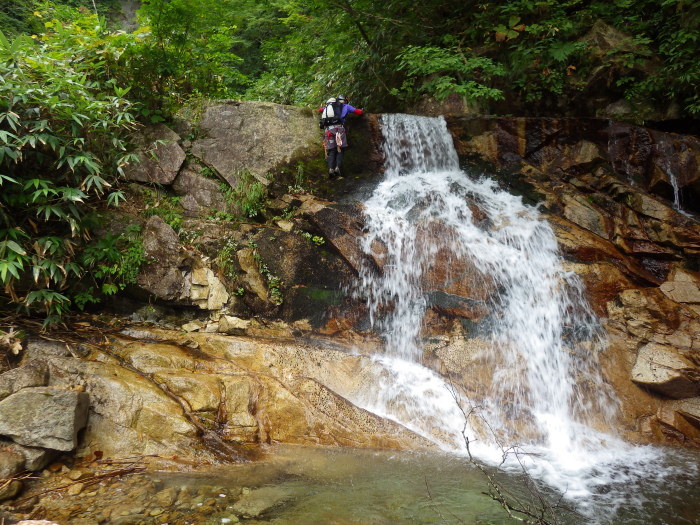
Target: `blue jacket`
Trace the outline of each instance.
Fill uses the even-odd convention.
[[[362,110],[360,110],[347,103],[345,104],[343,104],[343,105],[340,118],[341,118],[341,122],[344,124],[346,118],[349,113],[351,113],[362,114]]]

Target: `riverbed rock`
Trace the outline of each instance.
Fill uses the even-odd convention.
[[[282,504],[297,495],[298,491],[291,487],[283,485],[276,485],[278,486],[264,487],[250,491],[242,495],[239,499],[233,506],[233,510],[245,518],[256,518],[271,509]]]
[[[416,449],[432,448],[432,444],[397,424],[360,409],[344,397],[357,388],[358,371],[373,366],[369,359],[350,355],[348,350],[297,345],[290,339],[271,342],[261,339],[195,332],[187,334],[159,329],[144,329],[113,338],[108,346],[81,359],[56,357],[49,360],[52,385],[78,384],[90,392],[92,408],[80,453],[84,455],[99,449],[107,456],[142,454],[176,455],[182,458],[210,457],[212,443],[257,443],[266,442]],[[202,441],[196,436],[204,432]]]
[[[51,372],[51,384],[62,385],[80,384],[84,386],[91,396],[91,414],[85,431],[81,449],[85,455],[98,450],[103,452],[105,456],[120,456],[144,454],[197,454],[202,447],[196,439],[197,428],[184,414],[182,406],[157,385],[142,375],[119,365],[115,359],[101,354],[100,361],[86,361],[69,358],[54,358],[49,361]],[[164,364],[175,363],[187,369],[194,369],[194,360],[183,353],[173,355],[173,352],[148,352],[148,345],[138,344],[135,349],[142,348],[142,353],[134,352],[133,362],[145,366],[153,363]]]
[[[40,447],[63,451],[72,451],[77,445],[77,434],[87,423],[89,396],[84,392],[76,392],[53,387],[36,387],[21,390],[0,402],[0,435],[4,435],[23,445]]]
[[[0,502],[13,499],[22,491],[23,485],[21,481],[17,480],[13,480],[6,484],[0,484]]]
[[[248,319],[243,319],[233,316],[224,315],[219,318],[218,332],[235,335],[243,335],[250,328],[252,321]]]

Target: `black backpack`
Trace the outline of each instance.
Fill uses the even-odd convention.
[[[328,126],[334,125],[342,123],[341,117],[343,104],[333,98],[333,101],[326,104],[321,116],[320,123],[320,128],[322,129]]]

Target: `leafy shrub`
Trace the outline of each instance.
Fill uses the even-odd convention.
[[[140,267],[146,260],[145,250],[141,241],[140,232],[140,226],[128,227],[125,232],[118,235],[106,235],[86,247],[81,256],[81,264],[99,290],[102,295],[112,295],[124,289],[127,285],[135,283]],[[89,302],[94,303],[99,301],[99,296],[92,285],[76,294],[74,301],[81,310]]]
[[[235,188],[231,188],[225,184],[222,184],[221,188],[227,201],[231,204],[235,205],[246,218],[256,218],[264,209],[267,203],[268,191],[266,186],[255,178],[249,171],[244,170],[238,173],[238,182]]]
[[[183,221],[183,211],[180,205],[181,196],[169,196],[163,195],[155,191],[146,189],[144,193],[146,206],[143,213],[146,217],[159,216],[177,232],[180,232]]]
[[[425,93],[442,100],[453,94],[457,94],[472,102],[481,99],[503,99],[502,91],[484,84],[494,76],[503,76],[505,72],[502,66],[485,57],[470,56],[457,47],[409,46],[399,56],[399,69],[405,70],[409,78],[404,84],[402,90],[404,94],[415,95]]]
[[[127,135],[137,127],[134,116],[135,107],[126,97],[128,90],[117,85],[110,77],[109,61],[120,49],[102,29],[94,15],[82,13],[69,23],[57,21],[47,13],[42,15],[49,32],[34,39],[22,35],[10,40],[0,33],[0,220],[0,282],[10,300],[32,310],[42,310],[49,318],[65,313],[70,303],[70,288],[86,272],[77,256],[90,235],[85,212],[99,204],[116,205],[124,198],[122,192],[110,190],[125,164],[136,158],[127,152]]]

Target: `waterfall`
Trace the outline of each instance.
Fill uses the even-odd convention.
[[[579,278],[563,268],[552,229],[535,208],[524,205],[521,199],[499,189],[492,180],[470,176],[461,169],[444,119],[401,115],[382,116],[386,174],[365,204],[366,235],[360,240],[363,251],[376,263],[363,266],[354,295],[366,300],[372,325],[385,337],[385,352],[377,358],[376,385],[352,401],[375,413],[395,420],[450,450],[464,451],[463,430],[470,439],[477,439],[479,457],[487,461],[502,457],[498,444],[527,446],[542,461],[525,460],[528,470],[555,485],[570,497],[590,498],[598,485],[625,481],[613,465],[652,462],[654,454],[643,448],[632,449],[611,435],[602,434],[592,427],[607,427],[616,410],[616,401],[599,374],[598,354],[605,348],[602,332],[585,299]],[[481,419],[488,422],[487,429],[464,423],[472,401],[420,363],[424,352],[421,332],[429,301],[422,279],[435,266],[437,256],[446,267],[449,280],[462,277],[449,271],[467,262],[489,293],[485,301],[490,313],[479,323],[478,336],[486,341],[485,360],[492,374],[490,391],[478,402]]]

